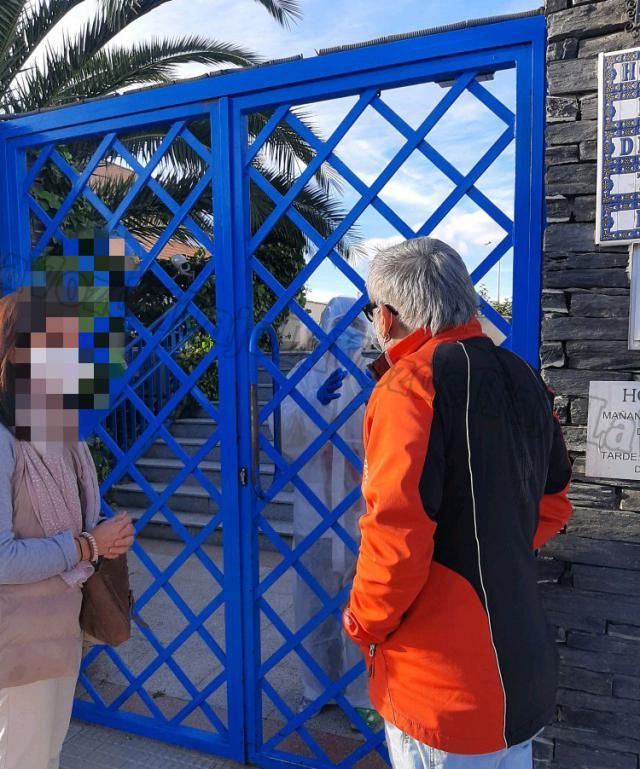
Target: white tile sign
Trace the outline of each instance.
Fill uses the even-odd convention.
[[[640,480],[640,382],[599,381],[590,383],[588,413],[586,468],[586,475],[593,477]]]
[[[640,48],[599,54],[598,150],[597,155],[598,163],[596,230],[596,243],[629,243],[640,240]]]

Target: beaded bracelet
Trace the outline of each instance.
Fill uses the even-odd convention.
[[[80,560],[81,562],[89,560],[91,556],[91,549],[89,544],[82,536],[78,536],[73,539],[78,545],[80,552]],[[88,556],[86,555],[85,550],[85,545],[89,552]]]
[[[91,533],[83,531],[79,536],[86,540],[89,545],[91,553],[90,559],[93,564],[97,563],[99,559],[99,552],[97,544],[95,538]]]

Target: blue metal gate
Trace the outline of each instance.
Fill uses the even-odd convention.
[[[450,28],[324,53],[310,60],[286,62],[25,116],[0,123],[2,252],[5,275],[15,273],[68,235],[65,226],[79,206],[89,207],[103,228],[139,258],[135,277],[152,276],[159,294],[169,297],[166,311],[151,324],[130,313],[127,385],[96,432],[113,464],[103,486],[105,514],[123,505],[137,510],[137,531],[170,534],[174,544],[137,544],[132,561],[139,619],[133,640],[120,650],[94,646],[86,653],[75,712],[80,718],[264,766],[294,763],[310,767],[372,765],[386,761],[382,732],[372,733],[345,695],[345,688],[364,672],[362,662],[332,679],[304,645],[321,623],[338,623],[349,585],[330,593],[309,567],[308,555],[327,530],[352,554],[358,547],[341,518],[359,499],[358,481],[340,502],[326,503],[300,476],[305,465],[327,446],[340,453],[358,476],[362,461],[339,431],[367,400],[367,381],[335,343],[365,303],[363,274],[345,254],[344,240],[372,213],[401,238],[433,233],[463,204],[472,204],[499,234],[471,267],[476,285],[506,259],[512,267],[513,316],[507,319],[481,298],[483,313],[508,346],[537,364],[541,258],[545,24],[543,16],[531,15]],[[400,212],[384,191],[408,160],[423,159],[446,181],[446,191],[416,225]],[[330,423],[299,390],[305,376],[328,351],[363,389]],[[305,285],[328,263],[351,285],[355,304],[334,330],[327,335],[299,300]],[[400,144],[367,179],[354,168],[340,148],[365,114],[383,123]],[[307,263],[285,287],[260,260],[259,248],[284,220],[307,240]],[[466,142],[449,158],[430,140],[435,130],[467,99],[455,122],[472,127],[480,108],[500,127],[496,136],[470,164]],[[268,141],[280,126],[310,147],[309,159],[284,189],[269,173]],[[336,175],[346,188],[341,213],[324,233],[307,211],[301,197],[322,172]],[[288,311],[318,340],[303,364],[287,373],[273,328]],[[315,439],[294,459],[282,449],[281,408],[290,398],[316,428]],[[166,270],[161,258],[167,246],[185,237],[205,251],[202,270],[186,285]],[[143,194],[163,211],[162,225],[152,238],[129,228],[127,214]],[[291,538],[291,521],[283,511],[296,495],[317,513],[317,526],[301,542]],[[117,205],[109,209],[96,191],[95,177],[113,165],[128,179]],[[198,173],[193,187],[178,194],[161,183],[163,168],[189,161]],[[301,626],[292,616],[291,595],[295,578],[321,607]],[[421,114],[409,121],[394,104],[401,89],[433,84],[430,98],[412,105]],[[340,101],[342,112],[322,137],[310,128],[297,107],[320,111]],[[498,160],[512,166],[507,203],[482,183]],[[62,196],[57,210],[47,212],[36,192],[52,175],[61,182]],[[299,708],[301,665],[311,671],[324,693]],[[253,315],[256,284],[271,298],[259,318]],[[512,76],[509,99],[487,80]],[[211,201],[211,216],[193,215],[194,205],[205,196]],[[263,203],[262,216],[251,215],[250,196],[258,194]],[[154,136],[153,152],[144,155],[135,140]],[[193,416],[178,413],[189,397]]]

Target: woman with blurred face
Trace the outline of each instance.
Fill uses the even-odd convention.
[[[58,769],[62,746],[69,724],[81,657],[82,637],[79,622],[83,583],[93,574],[96,558],[115,558],[129,551],[135,534],[126,512],[106,521],[99,521],[100,495],[95,467],[87,445],[78,439],[78,397],[80,379],[87,379],[93,364],[79,363],[78,320],[67,308],[58,314],[44,303],[31,302],[28,290],[0,299],[0,766],[4,769]]]

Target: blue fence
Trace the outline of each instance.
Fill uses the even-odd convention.
[[[137,374],[129,383],[129,387],[134,390],[150,413],[156,414],[169,402],[179,386],[179,380],[165,364],[160,354],[154,353],[147,357],[144,363],[138,370]],[[130,449],[145,427],[136,408],[131,406],[125,394],[116,400],[106,422],[107,430],[121,449]],[[173,357],[181,354],[198,328],[196,323],[184,317],[172,325],[160,345],[165,355]],[[139,336],[132,332],[125,348],[125,360],[128,368],[143,351],[144,345]],[[147,330],[152,336],[160,325],[162,316],[151,323]]]
[[[148,272],[173,299],[170,309],[147,327],[134,313],[128,316],[127,387],[97,432],[113,465],[103,487],[105,515],[123,506],[136,508],[139,533],[163,526],[178,544],[164,557],[138,541],[132,558],[139,619],[132,642],[117,650],[94,646],[85,656],[75,715],[109,726],[268,767],[289,764],[312,767],[382,766],[386,759],[382,733],[369,730],[344,691],[365,669],[360,661],[336,679],[324,671],[308,648],[308,639],[324,622],[338,623],[349,585],[330,593],[308,566],[310,554],[327,531],[352,554],[358,546],[343,517],[359,500],[358,482],[339,502],[322,500],[300,476],[305,465],[327,446],[340,453],[358,476],[362,458],[342,437],[340,430],[367,400],[367,380],[334,342],[365,303],[363,276],[344,255],[343,240],[371,213],[402,238],[432,233],[463,203],[472,203],[500,234],[472,271],[477,285],[505,258],[513,265],[511,321],[483,300],[483,313],[510,347],[537,365],[542,234],[545,17],[529,15],[473,24],[335,51],[307,60],[281,63],[0,121],[0,207],[3,268],[16,273],[69,234],[66,225],[79,200],[139,258],[136,280]],[[360,299],[332,333],[326,334],[298,301],[299,292],[325,263],[332,265]],[[440,151],[430,135],[466,99],[488,113],[500,130],[476,160],[459,170],[469,149],[463,140],[455,157]],[[415,224],[399,211],[384,191],[407,161],[418,156],[447,181],[440,201]],[[299,391],[305,376],[328,350],[362,387],[361,392],[329,423]],[[341,150],[353,128],[373,113],[400,142],[373,177],[364,179]],[[259,249],[285,219],[308,243],[308,260],[289,285],[283,286],[259,258]],[[260,347],[260,335],[288,311],[310,330],[318,344],[303,364],[289,373],[271,347]],[[306,211],[303,196],[328,167],[348,188],[341,215],[324,232]],[[200,245],[211,257],[186,289],[163,267],[162,251],[178,237]],[[310,149],[308,161],[284,187],[270,172],[269,142],[283,129]],[[291,398],[314,427],[316,436],[296,458],[284,456],[279,410]],[[152,241],[132,235],[128,219],[143,191],[164,206],[162,226]],[[394,104],[393,93],[420,84],[437,84],[436,98],[425,102],[419,120],[409,121]],[[130,181],[112,208],[101,198],[94,175],[107,162],[128,169]],[[198,172],[191,188],[172,195],[162,183],[162,168],[187,155]],[[298,542],[283,511],[297,493],[317,514],[317,526]],[[58,211],[46,213],[33,195],[34,186],[53,174],[65,182],[65,198]],[[322,137],[308,127],[296,107],[313,112],[339,101],[344,105],[336,125]],[[302,625],[292,617],[290,595],[297,580],[321,607]],[[484,180],[496,164],[509,162],[513,170],[509,207]],[[298,709],[300,666],[311,670],[323,693]],[[195,333],[213,341],[190,371],[180,364],[181,356]],[[272,293],[273,302],[260,318],[253,318],[253,293],[257,283]],[[507,103],[487,79],[511,72],[514,98]],[[189,396],[198,412],[192,420],[172,417]],[[198,573],[198,590],[186,597],[184,568]],[[215,280],[215,313],[203,309],[201,298]],[[142,135],[156,137],[152,153],[141,155],[135,141]],[[204,197],[210,202],[210,217],[193,213]],[[255,195],[262,201],[262,216],[251,215]],[[202,384],[215,371],[214,394]],[[339,706],[332,716],[323,710],[330,702]],[[460,113],[471,127],[474,110]],[[160,483],[158,467],[168,474]]]

